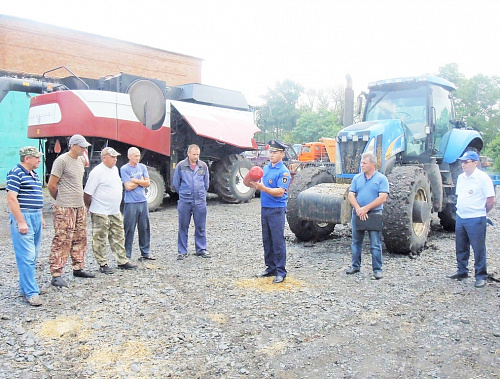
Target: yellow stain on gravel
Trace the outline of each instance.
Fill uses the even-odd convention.
[[[288,341],[278,341],[262,348],[259,351],[260,353],[268,355],[272,357],[276,356],[278,354],[282,353],[285,348],[286,348],[287,344]]]
[[[227,317],[223,314],[218,313],[216,314],[209,314],[208,317],[214,322],[221,324],[223,324],[227,322]]]
[[[130,362],[134,362],[143,363],[149,361],[151,355],[151,351],[143,342],[135,340],[137,341],[128,341],[118,346],[105,344],[97,349],[93,348],[89,357],[85,362],[85,365],[90,365],[98,371],[107,375],[116,374],[120,372],[130,373]],[[134,378],[138,377],[134,372]]]
[[[299,279],[293,277],[287,276],[284,282],[277,284],[272,283],[274,277],[244,279],[235,281],[235,285],[238,287],[259,292],[289,291],[296,291],[308,285],[306,282]]]
[[[39,336],[50,338],[60,338],[68,335],[75,336],[79,334],[82,330],[82,322],[75,316],[70,316],[66,317],[59,317],[54,320],[51,320],[43,322],[40,329],[38,333]]]

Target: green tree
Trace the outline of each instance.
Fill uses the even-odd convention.
[[[262,135],[263,142],[272,137],[288,141],[293,130],[300,115],[300,111],[298,108],[298,100],[305,90],[301,85],[291,80],[286,79],[282,82],[277,82],[274,88],[268,88],[267,94],[263,97],[265,100],[265,105],[261,107],[260,118],[261,122],[259,127],[264,127]]]

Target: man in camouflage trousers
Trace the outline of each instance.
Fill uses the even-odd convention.
[[[101,152],[102,163],[97,166],[90,172],[84,191],[84,197],[85,203],[89,208],[91,214],[93,241],[92,247],[97,261],[100,267],[99,272],[106,274],[112,274],[113,270],[107,264],[106,241],[109,241],[111,249],[117,256],[117,264],[119,269],[130,270],[138,267],[130,263],[126,257],[125,246],[125,241],[122,216],[120,212],[120,206],[123,188],[116,164],[119,153],[111,147],[105,147]]]
[[[50,254],[50,272],[52,276],[51,284],[57,287],[68,286],[61,276],[69,256],[71,256],[74,277],[93,278],[94,274],[83,271],[85,254],[87,245],[86,228],[86,217],[87,211],[84,204],[83,191],[83,179],[85,167],[85,160],[83,156],[89,144],[82,135],[76,134],[69,139],[69,152],[60,155],[54,162],[48,184],[49,193],[55,200],[54,207],[54,227],[55,231]]]

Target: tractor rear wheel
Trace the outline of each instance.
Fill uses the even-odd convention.
[[[243,180],[252,167],[252,163],[240,155],[235,154],[231,154],[216,163],[214,175],[215,175],[214,186],[215,193],[226,203],[240,203],[247,202],[255,195],[255,188],[245,186]]]
[[[323,167],[308,167],[297,172],[293,178],[288,191],[287,220],[290,229],[295,235],[299,241],[308,241],[314,239],[320,239],[326,237],[334,230],[335,224],[331,223],[321,223],[300,219],[298,215],[298,202],[297,198],[300,193],[306,189],[321,183],[330,183],[334,182],[333,176]]]
[[[165,193],[165,185],[164,180],[160,173],[156,169],[151,167],[147,167],[150,181],[150,186],[145,189],[146,193],[146,197],[148,205],[148,211],[152,212],[158,209],[158,207],[162,204]]]
[[[422,250],[426,242],[430,228],[432,203],[431,200],[430,183],[423,169],[415,166],[401,166],[394,168],[388,176],[390,187],[390,193],[388,199],[383,208],[384,218],[383,232],[384,240],[387,250],[392,253],[412,254],[416,254]]]

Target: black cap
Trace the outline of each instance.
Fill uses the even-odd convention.
[[[269,146],[269,150],[272,151],[285,151],[286,147],[286,145],[285,145],[279,141],[272,139],[274,140],[270,140],[268,144]]]

